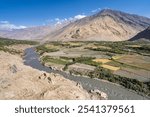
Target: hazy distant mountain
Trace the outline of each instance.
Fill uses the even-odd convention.
[[[142,31],[132,38],[130,39],[131,41],[144,40],[149,40],[150,42],[150,25],[148,28],[143,31]]]
[[[6,30],[0,30],[0,36],[3,37],[13,39],[25,39],[29,40],[34,39],[41,39],[46,35],[50,33],[52,29],[50,26],[36,26],[38,27],[33,27],[21,29]]]
[[[148,18],[132,14],[124,13],[124,12],[107,9],[105,9],[94,15],[90,16],[84,18],[71,23],[56,31],[49,34],[45,39],[48,41],[54,40],[69,41],[73,40],[82,41],[93,41],[91,40],[100,41],[121,41],[126,40],[132,37],[138,33],[143,30],[150,25],[150,19]]]

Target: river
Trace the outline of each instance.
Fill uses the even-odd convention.
[[[35,52],[34,48],[29,48],[25,50],[24,63],[25,65],[30,66],[33,68],[37,69],[41,71],[57,73],[63,76],[68,79],[73,80],[73,81],[81,83],[83,87],[85,90],[98,89],[108,94],[108,99],[113,100],[143,100],[148,98],[139,95],[133,91],[131,91],[121,86],[116,85],[112,83],[107,82],[102,80],[86,78],[87,77],[75,76],[71,75],[66,73],[62,71],[53,70],[48,67],[42,65],[39,60],[39,55]]]

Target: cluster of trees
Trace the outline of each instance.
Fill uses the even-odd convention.
[[[14,49],[10,49],[6,47],[0,47],[0,51],[8,52],[12,54],[21,54],[23,52],[19,51],[18,51]]]
[[[18,44],[22,44],[35,45],[39,43],[34,41],[18,40],[10,39],[0,38],[0,46],[6,46]]]
[[[59,51],[59,49],[53,48],[48,48],[44,45],[41,45],[36,47],[37,52],[41,55],[46,52],[54,52]]]
[[[116,47],[111,49],[97,48],[88,48],[90,47],[84,49],[88,49],[96,51],[100,51],[113,53],[118,54],[124,54],[125,52],[125,51],[121,49]]]
[[[89,47],[85,49],[88,49],[96,51],[100,51],[113,53],[118,54],[123,54],[127,52],[124,50],[125,46],[126,43],[124,42],[95,42],[95,44],[93,45],[97,46],[97,48],[95,48]],[[100,47],[99,49],[99,45],[100,46],[110,47],[112,49],[102,48]]]
[[[150,54],[150,45],[143,45],[140,47],[128,47],[128,48],[133,50],[140,54],[142,53],[146,53]]]
[[[94,57],[80,57],[72,58],[68,58],[64,57],[67,59],[72,60],[72,62],[67,63],[64,68],[65,71],[68,67],[70,65],[77,63],[81,63],[94,66],[98,66],[101,64],[96,62],[95,62],[92,60],[96,58]]]
[[[69,61],[64,60],[60,58],[54,58],[49,56],[45,56],[41,58],[42,62],[42,64],[44,64],[48,62],[59,64],[65,65],[69,63]]]
[[[89,61],[93,58],[89,57],[80,57],[72,58],[62,57],[65,59],[73,61],[68,63],[67,63],[64,68],[64,70],[68,69],[68,66],[76,63],[82,63],[84,60],[84,62]]]
[[[19,44],[23,44],[34,45],[38,43],[33,41],[17,40],[9,39],[0,38],[0,51],[8,52],[14,54],[20,54],[21,52],[13,49],[7,48],[7,46]]]
[[[150,83],[147,83],[141,82],[135,79],[132,79],[124,77],[117,75],[112,74],[110,71],[105,69],[101,67],[98,67],[94,70],[96,71],[92,71],[87,75],[91,78],[97,78],[107,80],[111,82],[119,84],[125,87],[126,88],[130,89],[142,94],[146,94],[146,95],[150,96]]]
[[[97,46],[97,47],[97,48],[95,48],[89,47],[85,49],[88,49],[96,51],[100,51],[112,53],[117,54],[123,54],[133,51],[131,52],[135,52],[139,54],[144,53],[148,53],[149,55],[150,51],[150,47],[149,44],[142,42],[143,43],[138,42],[134,42],[125,41],[121,42],[94,42],[95,44],[93,45]],[[98,48],[99,47],[98,46],[104,46],[109,47],[112,49]],[[137,47],[127,46],[128,45],[141,45],[141,47]]]

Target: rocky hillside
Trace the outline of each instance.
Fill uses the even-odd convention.
[[[142,40],[146,40],[150,41],[150,25],[148,28],[143,31],[142,31],[132,38],[129,40],[133,41]]]
[[[70,41],[74,40],[81,41],[121,41],[126,40],[132,37],[149,26],[150,24],[150,19],[148,18],[132,14],[124,13],[124,12],[107,9],[105,9],[96,14],[76,21],[56,31],[51,33],[47,36],[45,40],[49,41],[53,40]]]
[[[60,75],[59,74],[49,73],[37,70],[23,64],[23,61],[19,55],[14,55],[0,51],[0,99],[56,99],[61,99],[65,100],[68,99],[104,99],[106,96],[106,94],[102,92],[98,91],[91,91],[90,93],[84,90],[80,84],[66,79]]]

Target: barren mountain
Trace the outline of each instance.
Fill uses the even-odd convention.
[[[94,15],[86,17],[69,24],[58,30],[49,34],[46,38],[47,41],[55,40],[68,41],[75,41],[73,40],[82,41],[121,41],[126,40],[132,37],[149,26],[150,24],[150,19],[148,18],[132,14],[124,13],[124,12],[107,9],[105,9]]]
[[[41,39],[46,35],[50,33],[52,29],[50,26],[36,26],[38,27],[33,27],[22,29],[5,30],[0,30],[0,36],[3,37],[13,39],[24,39],[28,40],[35,39]]]
[[[142,31],[132,38],[130,39],[131,41],[142,40],[149,40],[150,42],[150,25],[148,28],[143,31]]]

